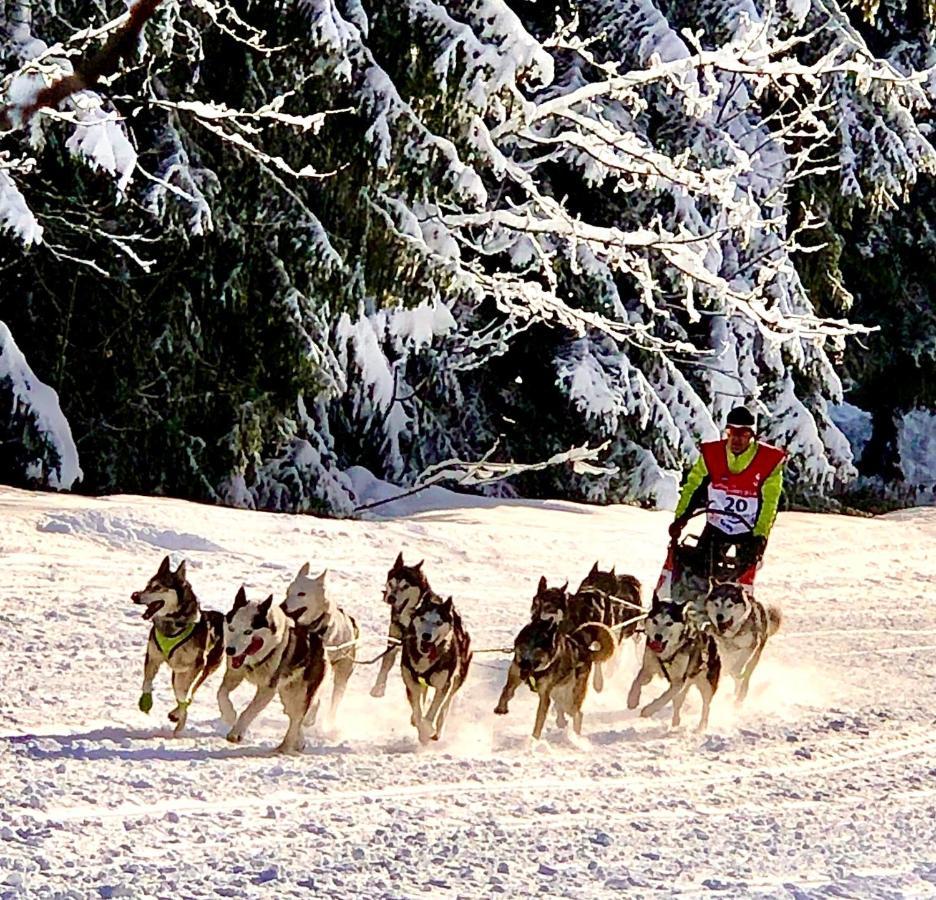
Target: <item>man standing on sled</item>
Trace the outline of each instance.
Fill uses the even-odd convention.
[[[701,443],[699,457],[687,476],[669,531],[673,543],[677,541],[691,514],[699,508],[707,509],[706,524],[698,540],[696,559],[705,562],[710,573],[715,562],[726,558],[730,547],[735,546],[736,581],[752,587],[757,566],[763,556],[777,511],[782,487],[785,451],[756,439],[756,417],[745,407],[736,407],[728,414],[725,439]],[[657,590],[661,598],[669,593],[669,576],[672,572],[672,558]]]

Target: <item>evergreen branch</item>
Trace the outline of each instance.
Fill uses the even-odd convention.
[[[0,107],[0,132],[6,132],[26,126],[40,110],[46,108],[54,109],[75,93],[95,87],[101,80],[116,73],[123,62],[130,58],[138,45],[139,39],[146,22],[153,16],[162,0],[138,0],[128,12],[125,21],[109,38],[99,51],[77,62],[72,73],[61,77],[32,95]]]

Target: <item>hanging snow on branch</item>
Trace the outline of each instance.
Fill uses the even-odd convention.
[[[82,477],[77,450],[69,425],[61,409],[57,393],[37,378],[18,347],[5,323],[0,320],[0,397],[6,408],[0,415],[0,431],[4,432],[5,456],[20,468],[16,475],[30,484],[68,490]]]

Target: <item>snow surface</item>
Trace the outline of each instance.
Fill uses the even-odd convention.
[[[156,498],[121,496],[100,499],[0,489],[0,544],[6,581],[0,605],[0,897],[555,897],[598,898],[618,896],[923,897],[936,893],[936,611],[931,594],[936,572],[936,510],[912,510],[876,519],[781,513],[759,583],[760,598],[783,607],[784,627],[768,646],[744,709],[734,710],[728,689],[716,697],[709,734],[669,730],[667,714],[646,721],[625,710],[624,695],[637,661],[630,643],[604,694],[588,696],[583,738],[571,739],[549,725],[541,743],[532,743],[533,696],[519,692],[506,719],[492,715],[507,661],[501,654],[478,654],[441,743],[419,747],[398,678],[381,701],[368,697],[376,667],[356,671],[334,732],[313,733],[302,756],[275,756],[286,720],[274,701],[240,747],[227,744],[214,699],[218,675],[195,697],[185,737],[170,737],[168,676],[160,672],[149,718],[136,709],[147,626],[128,599],[154,573],[167,547],[185,548],[190,578],[204,605],[226,610],[241,582],[251,596],[283,591],[302,562],[330,570],[331,588],[362,626],[364,659],[380,650],[386,622],[381,583],[398,550],[409,560],[423,559],[434,588],[455,598],[478,649],[505,646],[526,618],[537,578],[578,581],[596,559],[652,583],[661,562],[669,514],[639,509],[467,498],[437,488],[359,521],[257,513]],[[699,705],[692,697],[685,720],[693,726]]]

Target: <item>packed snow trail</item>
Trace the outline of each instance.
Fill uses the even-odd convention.
[[[155,571],[164,553],[189,560],[190,579],[204,606],[227,610],[239,585],[280,595],[303,561],[330,570],[330,588],[362,625],[364,658],[382,649],[388,613],[380,598],[385,573],[400,549],[408,561],[422,559],[434,589],[454,595],[476,647],[507,646],[526,619],[538,576],[576,586],[595,560],[639,576],[648,592],[662,563],[668,515],[629,508],[469,499],[438,490],[384,507],[385,516],[357,522],[262,514],[146,497],[87,498],[0,489],[0,543],[7,586],[0,604],[0,897],[208,897],[597,897],[654,895],[920,897],[936,895],[936,609],[930,596],[936,577],[936,510],[913,510],[875,519],[781,513],[758,584],[759,597],[782,607],[785,625],[768,646],[744,708],[734,708],[730,679],[716,698],[708,734],[668,728],[668,710],[647,721],[626,710],[623,698],[638,661],[629,641],[604,693],[588,695],[582,738],[560,734],[550,720],[541,743],[531,741],[534,696],[519,691],[506,718],[492,713],[506,671],[507,657],[478,655],[439,745],[419,747],[398,676],[382,701],[368,696],[377,666],[357,669],[332,733],[311,732],[305,753],[287,758],[272,754],[286,727],[278,702],[272,703],[239,747],[226,743],[214,696],[221,678],[215,674],[195,698],[184,737],[170,737],[168,675],[159,673],[150,717],[136,710],[147,626],[128,599]],[[684,719],[694,725],[699,705],[692,696]]]

